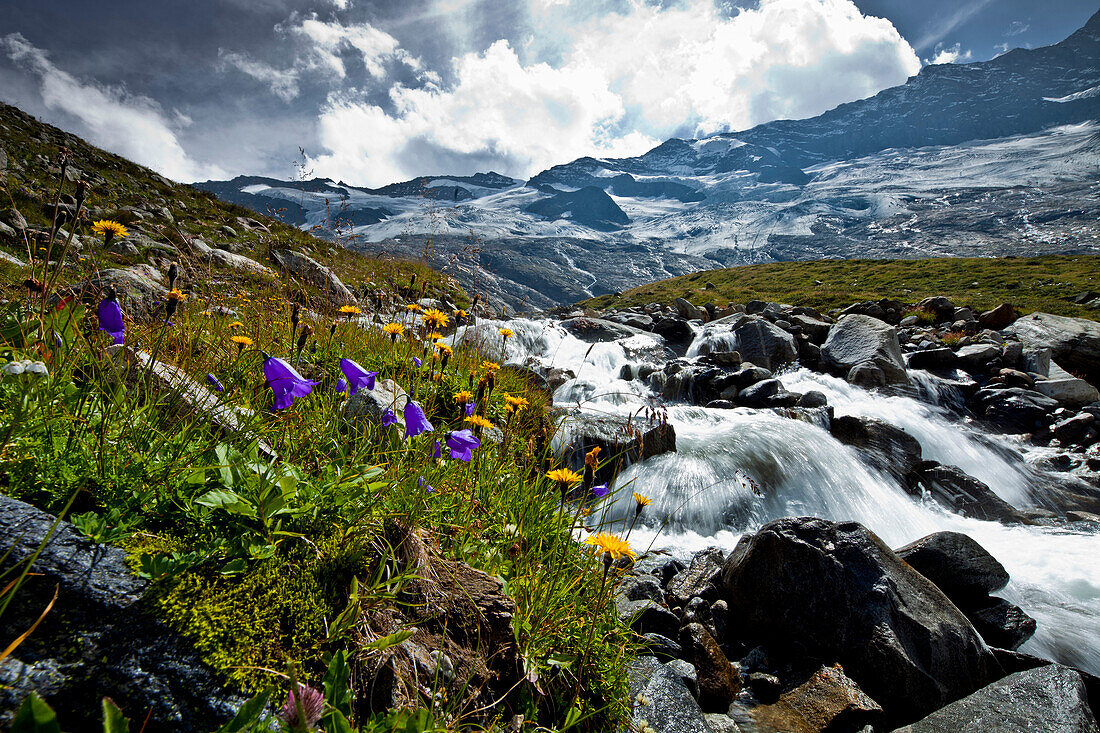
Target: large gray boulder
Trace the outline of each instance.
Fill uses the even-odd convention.
[[[896,550],[898,556],[931,581],[953,600],[970,597],[983,597],[1006,586],[1010,578],[1004,567],[977,542],[965,534],[949,531],[940,531],[919,539]]]
[[[208,255],[211,262],[220,266],[248,273],[269,276],[274,276],[274,272],[269,268],[247,257],[221,249],[211,249]]]
[[[770,648],[797,649],[827,663],[839,662],[847,675],[884,708],[887,722],[895,725],[913,721],[986,685],[1001,674],[1001,667],[969,622],[936,585],[913,569],[863,526],[853,522],[837,523],[815,518],[786,518],[766,524],[754,535],[745,535],[725,562],[720,589],[729,606],[730,627],[747,645],[764,644]]]
[[[164,276],[149,265],[136,265],[124,268],[104,270],[81,286],[80,289],[93,292],[106,290],[109,286],[115,289],[124,312],[140,318],[151,317],[160,310],[168,291],[164,284]]]
[[[1086,319],[1066,317],[1045,313],[1033,313],[1019,319],[1004,329],[1003,333],[1016,336],[1026,349],[1050,348],[1055,361],[1067,369],[1080,374],[1094,384],[1100,383],[1100,323]]]
[[[1051,664],[1009,675],[899,730],[894,733],[987,733],[994,730],[1000,733],[1096,733],[1097,721],[1089,707],[1085,684],[1078,672],[1060,665]]]
[[[704,330],[704,337],[709,333],[719,337],[722,330],[728,330],[728,335],[723,340],[728,340],[728,350],[736,350],[743,360],[772,371],[783,365],[794,362],[798,356],[797,347],[793,336],[789,333],[763,318],[738,315],[725,322],[717,322]],[[699,354],[705,354],[717,349],[707,347],[705,343],[700,345]]]
[[[275,262],[289,273],[301,278],[326,292],[330,300],[339,305],[349,305],[357,302],[353,294],[331,270],[303,253],[291,250],[273,250],[271,254]]]
[[[895,477],[904,485],[909,475],[921,462],[922,450],[919,440],[902,429],[875,418],[858,416],[838,416],[831,421],[830,432],[838,441],[856,448],[872,466]]]
[[[830,330],[821,350],[822,362],[831,370],[845,375],[855,366],[870,361],[884,371],[888,384],[908,384],[909,380],[896,329],[888,324],[868,315],[850,314],[841,318]]]
[[[343,418],[352,425],[360,425],[365,421],[376,426],[381,426],[383,416],[386,410],[391,410],[397,420],[395,427],[403,436],[405,431],[404,410],[409,398],[406,392],[395,382],[389,379],[381,379],[376,381],[374,390],[360,389],[349,398],[343,409]]]
[[[647,725],[648,729],[665,733],[712,733],[701,708],[684,681],[680,673],[652,657],[639,657],[631,663],[629,671],[630,698],[633,705],[632,730],[640,730],[643,720]]]

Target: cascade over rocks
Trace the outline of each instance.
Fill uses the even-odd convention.
[[[934,584],[904,562],[870,531],[855,522],[837,523],[815,518],[789,518],[770,522],[754,535],[744,536],[727,559],[721,578],[721,593],[729,608],[732,633],[745,639],[784,648],[799,647],[817,658],[839,662],[854,681],[883,707],[888,723],[909,722],[976,690],[1001,675],[1000,666],[966,618]]]
[[[585,454],[598,446],[601,450],[599,457],[600,465],[596,472],[596,483],[611,483],[617,474],[630,465],[664,453],[676,451],[676,436],[674,427],[668,423],[651,424],[639,419],[632,420],[581,413],[567,415],[565,426],[569,436],[568,442],[562,448],[561,457],[566,465],[578,471],[583,469]]]
[[[943,465],[933,461],[922,461],[907,475],[909,492],[919,495],[925,490],[938,502],[965,516],[1007,523],[1027,523],[1026,517],[994,493],[987,485],[956,467]]]
[[[830,432],[838,441],[857,448],[868,460],[872,465],[892,475],[904,484],[909,474],[917,467],[921,460],[922,449],[918,440],[903,430],[875,418],[851,416],[839,416],[832,420]]]

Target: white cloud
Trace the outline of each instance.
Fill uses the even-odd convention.
[[[323,21],[315,14],[304,16],[294,14],[285,22],[277,26],[277,30],[306,41],[306,52],[295,62],[298,66],[325,71],[342,80],[347,74],[342,54],[353,52],[360,58],[368,74],[378,80],[386,75],[385,66],[388,62],[401,62],[415,69],[420,62],[399,46],[398,39],[368,23],[350,24],[346,25],[336,20]]]
[[[353,94],[334,95],[320,117],[321,142],[328,152],[313,161],[319,174],[374,184],[438,172],[466,173],[492,166],[519,177],[582,155],[623,155],[640,153],[672,134],[703,134],[746,128],[772,119],[807,117],[900,83],[920,69],[920,60],[888,20],[863,15],[851,0],[765,0],[730,17],[710,0],[685,0],[676,6],[655,7],[638,0],[630,0],[626,11],[595,17],[586,4],[531,0],[542,31],[535,43],[554,64],[521,60],[506,41],[497,41],[484,51],[455,59],[449,84],[429,83],[417,90],[399,85],[390,90],[392,110],[366,103]]]
[[[914,45],[917,49],[923,50],[930,47],[960,26],[967,22],[975,15],[989,5],[992,0],[976,0],[968,4],[961,4],[954,12],[933,16],[931,27]]]
[[[273,93],[284,101],[289,102],[299,95],[299,78],[300,72],[298,68],[282,69],[277,69],[263,62],[253,59],[245,54],[219,49],[219,57],[221,70],[231,67],[267,85]]]
[[[925,59],[925,64],[936,64],[967,63],[973,58],[971,50],[961,51],[961,43],[957,43],[950,47],[945,47],[940,44],[935,47],[933,59]]]
[[[0,37],[0,47],[11,60],[27,69],[39,78],[42,101],[46,108],[69,115],[78,120],[84,128],[81,132],[95,144],[150,167],[170,178],[180,181],[192,181],[204,178],[224,177],[225,172],[215,166],[201,165],[188,156],[179,142],[168,116],[155,101],[146,97],[130,95],[118,88],[82,82],[55,66],[44,51],[36,47],[18,32]],[[175,114],[176,127],[190,123],[185,115]]]
[[[1016,36],[1024,33],[1030,29],[1030,24],[1017,20],[1013,20],[1005,34],[1007,36]]]

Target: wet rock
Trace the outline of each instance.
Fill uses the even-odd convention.
[[[683,354],[694,339],[695,332],[687,321],[676,317],[659,319],[653,326],[653,332],[663,337],[668,346],[678,354]]]
[[[895,555],[879,538],[856,522],[836,523],[814,518],[789,518],[768,523],[754,535],[743,537],[726,561],[721,578],[721,591],[730,608],[732,629],[770,647],[801,649],[817,658],[840,662],[846,674],[885,709],[887,724],[909,722],[979,688],[998,676],[1001,668],[968,621],[935,585]]]
[[[568,332],[578,339],[587,343],[610,342],[640,334],[645,332],[638,329],[608,320],[596,318],[573,318],[561,321],[561,326]]]
[[[1015,650],[1034,635],[1037,627],[1036,620],[1028,615],[1020,608],[1001,598],[991,597],[983,603],[961,607],[965,614],[985,641],[991,646],[1003,649]]]
[[[827,406],[828,402],[825,394],[816,390],[812,390],[802,394],[798,402],[798,407],[807,408],[818,408]]]
[[[1009,575],[1005,568],[977,542],[965,534],[949,531],[942,531],[926,536],[896,550],[896,554],[916,570],[934,583],[952,600],[982,598],[1005,587],[1009,580]]]
[[[957,360],[955,353],[952,349],[946,347],[926,349],[909,353],[905,357],[908,368],[915,369],[936,370],[950,368],[956,364]]]
[[[737,350],[743,359],[764,368],[773,370],[797,359],[797,348],[793,337],[785,331],[764,319],[748,317],[738,317],[741,321],[729,330],[733,341],[732,348]]]
[[[667,637],[653,633],[642,634],[642,645],[644,649],[644,653],[664,660],[677,659],[682,658],[683,651],[679,644]]]
[[[699,623],[689,623],[680,630],[679,642],[684,652],[685,658],[693,664],[698,674],[699,702],[702,709],[706,712],[725,712],[741,687],[740,676],[722,651],[719,645],[703,625]]]
[[[1094,383],[1100,382],[1100,323],[1086,319],[1065,317],[1044,313],[1033,313],[1018,320],[1003,330],[1006,334],[1016,336],[1025,348],[1050,348],[1053,359],[1066,368],[1081,374]]]
[[[1081,412],[1051,426],[1051,433],[1064,445],[1069,445],[1077,442],[1089,435],[1090,431],[1097,421],[1096,417],[1088,412]]]
[[[1076,671],[1056,664],[1045,666],[1009,675],[953,703],[894,733],[986,733],[990,731],[1009,733],[1040,731],[1048,733],[1085,733],[1097,730],[1097,721],[1089,707],[1084,681]]]
[[[712,733],[696,700],[679,674],[653,657],[639,657],[632,662],[629,669],[629,687],[631,699],[642,703],[634,706],[632,716],[633,730],[640,730],[643,720],[648,728],[661,733]]]
[[[561,457],[567,465],[577,470],[582,470],[585,455],[595,447],[602,449],[599,455],[601,464],[596,473],[596,483],[610,483],[625,467],[663,453],[676,451],[676,439],[675,430],[671,424],[648,423],[640,419],[617,418],[578,413],[568,415],[563,423],[569,439],[563,446]]]
[[[641,575],[628,575],[621,580],[617,589],[618,594],[630,601],[651,600],[659,603],[664,600],[664,592],[658,578],[648,574]]]
[[[331,270],[303,253],[291,250],[273,250],[271,256],[277,264],[291,274],[301,278],[326,292],[330,300],[338,305],[355,305],[357,301],[353,294]]]
[[[878,725],[883,717],[883,709],[837,666],[820,668],[805,682],[780,696],[774,703],[753,708],[749,714],[760,733],[819,733],[823,731],[859,731],[865,727]]]
[[[616,599],[616,608],[620,619],[639,635],[656,634],[670,638],[677,638],[680,626],[680,621],[677,616],[666,608],[651,600],[640,600],[634,601],[620,597]]]
[[[926,490],[934,500],[962,515],[981,519],[1011,523],[1026,522],[1026,518],[1013,507],[995,494],[987,485],[956,467],[941,465],[934,461],[924,461],[911,472],[908,478],[908,488],[917,495]]]
[[[956,353],[957,360],[963,367],[971,371],[984,370],[989,362],[1001,356],[1001,348],[990,344],[973,344],[960,348]]]
[[[830,428],[831,434],[842,443],[855,447],[874,467],[891,474],[903,482],[910,473],[921,461],[921,447],[918,440],[903,430],[875,418],[852,416],[841,416],[833,418]]]
[[[819,346],[825,342],[832,324],[819,319],[807,314],[797,314],[791,316],[790,320],[792,325],[800,327],[808,336],[813,343]]]
[[[888,384],[909,384],[896,329],[880,320],[865,315],[849,314],[840,319],[831,329],[821,351],[822,362],[830,369],[846,375],[854,366],[871,361],[883,370]]]
[[[1047,425],[1048,414],[1058,407],[1058,401],[1036,391],[1019,388],[1007,388],[1005,389],[982,389],[975,394],[974,398],[979,410],[992,425],[1003,432],[1012,433],[1030,433]]]
[[[887,382],[886,376],[883,370],[873,362],[868,361],[857,365],[851,368],[846,376],[846,381],[851,384],[867,390],[872,390],[882,388],[886,386]]]
[[[211,730],[224,723],[244,699],[226,686],[224,680],[200,660],[191,643],[178,637],[149,611],[142,597],[149,583],[131,574],[124,550],[91,542],[70,524],[63,521],[36,559],[32,570],[0,620],[0,636],[11,640],[30,627],[58,589],[57,600],[49,614],[0,669],[0,709],[11,712],[33,688],[51,705],[69,729],[98,730],[101,697],[110,696],[130,717],[149,715],[149,727],[161,730]],[[26,561],[44,542],[56,518],[16,500],[0,495],[0,547],[12,550],[3,563],[5,570]]]
[[[765,407],[769,405],[771,400],[785,393],[782,383],[777,379],[772,378],[758,382],[741,390],[736,397],[738,404],[749,407]]]
[[[719,548],[713,547],[694,554],[690,566],[671,578],[665,590],[669,604],[673,606],[684,606],[693,597],[702,597],[713,599],[716,595],[713,583],[720,573],[725,558],[723,553]]]
[[[1034,390],[1063,404],[1074,407],[1079,407],[1094,402],[1100,398],[1100,391],[1086,380],[1067,375],[1056,379],[1036,380],[1034,384]]]

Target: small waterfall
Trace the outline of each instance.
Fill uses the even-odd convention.
[[[861,522],[894,548],[936,531],[953,530],[972,536],[1005,566],[1013,579],[1000,594],[1038,620],[1038,631],[1022,650],[1100,674],[1100,534],[1057,528],[1006,525],[960,517],[936,504],[911,498],[893,479],[865,465],[856,452],[816,425],[780,417],[769,410],[720,410],[674,404],[667,413],[677,433],[678,450],[628,467],[615,481],[612,500],[604,506],[602,519],[621,530],[630,529],[634,514],[633,492],[643,493],[653,501],[629,536],[633,546],[660,548],[683,557],[710,545],[732,550],[741,535],[779,517],[807,515]],[[780,376],[790,391],[822,391],[838,414],[876,417],[907,431],[921,442],[924,457],[957,466],[989,485],[999,496],[1017,507],[1031,506],[1039,483],[1008,438],[982,434],[940,406],[907,397],[871,393],[826,375],[800,369]],[[555,403],[597,413],[623,415],[635,412],[654,397],[641,382],[618,379],[623,365],[634,363],[630,348],[621,342],[590,345],[573,337],[553,321],[519,320],[508,323],[517,335],[507,343],[509,361],[535,360],[538,364],[572,370],[577,376],[557,389]],[[498,323],[478,325],[495,335]]]

